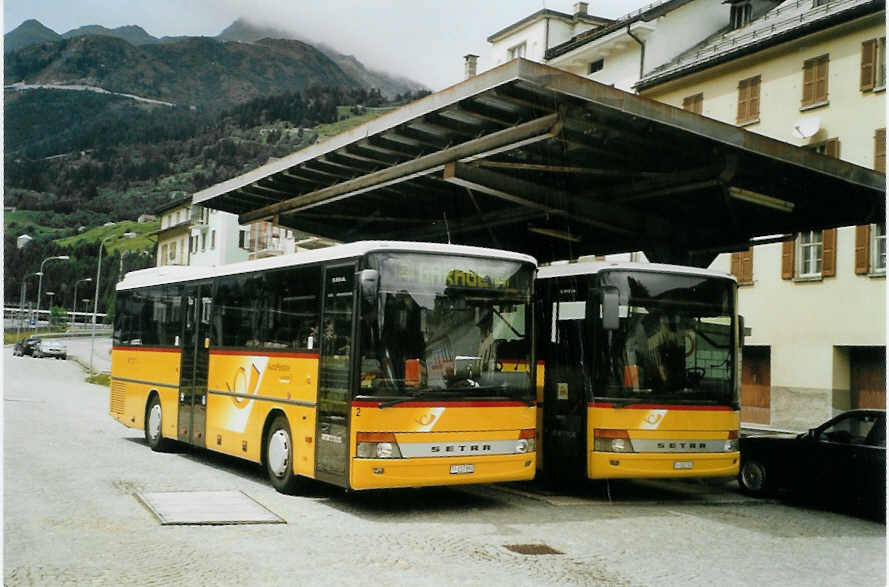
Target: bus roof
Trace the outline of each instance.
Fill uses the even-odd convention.
[[[592,275],[607,270],[626,270],[681,274],[712,277],[737,280],[732,274],[701,268],[680,265],[638,262],[592,261],[580,261],[554,264],[538,268],[538,279],[544,279],[556,277],[582,275]]]
[[[528,255],[495,249],[460,245],[398,241],[360,241],[315,250],[257,260],[214,266],[162,266],[129,272],[117,286],[117,290],[126,290],[140,287],[206,279],[215,277],[304,265],[325,261],[358,257],[371,252],[396,251],[408,253],[440,253],[467,256],[485,257],[530,263],[537,266],[536,260]]]

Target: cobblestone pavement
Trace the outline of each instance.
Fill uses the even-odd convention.
[[[566,494],[538,492],[531,485],[487,486],[348,493],[318,484],[300,498],[277,494],[256,466],[204,451],[153,454],[145,445],[140,432],[124,428],[108,415],[108,389],[83,382],[84,373],[75,362],[13,358],[9,346],[4,351],[4,584],[9,585],[317,585],[559,585],[836,585],[885,585],[885,525],[849,516],[741,497],[731,482],[611,484],[611,501],[599,487]],[[136,492],[239,489],[288,521],[278,525],[162,526],[135,497]],[[506,545],[547,545],[562,554],[526,555],[509,550]]]

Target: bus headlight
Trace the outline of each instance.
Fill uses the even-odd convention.
[[[395,438],[394,433],[378,433],[358,432],[356,439],[356,458],[379,459],[402,458],[400,450]]]
[[[533,429],[524,429],[520,431],[519,439],[516,444],[515,452],[518,454],[534,452],[536,451],[536,430],[532,428]]]
[[[738,430],[730,430],[728,439],[724,445],[724,452],[735,452],[739,451]]]
[[[594,434],[594,450],[602,452],[625,453],[630,453],[635,452],[632,443],[626,430],[602,429],[595,429]]]

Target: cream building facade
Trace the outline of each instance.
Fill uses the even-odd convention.
[[[571,38],[523,56],[758,133],[885,173],[885,2],[870,0],[670,0],[655,3],[619,19],[574,33]],[[885,223],[863,227],[849,227],[799,234],[785,242],[777,242],[774,234],[746,252],[719,255],[710,268],[734,273],[740,278],[739,306],[752,333],[746,339],[743,370],[742,422],[783,429],[805,430],[844,410],[856,407],[885,407],[886,299],[885,277],[886,255]],[[518,35],[538,31],[537,45],[525,38],[526,46],[541,46],[540,31],[529,24],[526,19],[490,38],[493,63],[507,61]]]
[[[794,0],[690,50],[643,78],[635,87],[642,95],[685,109],[696,109],[703,115],[885,173],[885,3],[856,0],[798,2]],[[885,407],[886,271],[885,224],[862,227],[845,227],[794,235],[792,240],[755,246],[745,252],[719,255],[710,268],[734,272],[740,277],[739,305],[751,330],[745,346],[743,421],[791,429],[805,429],[853,407]]]

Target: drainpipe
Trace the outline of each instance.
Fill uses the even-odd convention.
[[[627,34],[633,39],[640,45],[640,68],[639,77],[641,81],[644,71],[645,47],[646,49],[645,43],[631,32],[630,27],[630,23],[628,23],[627,28]]]

